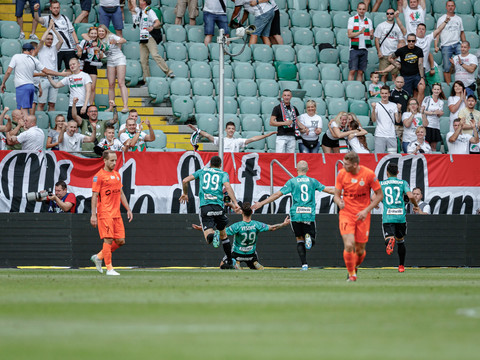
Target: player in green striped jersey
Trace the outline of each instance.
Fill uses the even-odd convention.
[[[387,255],[392,255],[396,241],[399,258],[399,263],[398,272],[404,272],[404,266],[406,253],[406,249],[404,239],[407,231],[406,220],[406,212],[404,198],[404,194],[408,197],[416,209],[418,209],[418,205],[406,181],[397,178],[398,172],[398,165],[394,163],[390,162],[387,167],[387,173],[388,179],[381,181],[380,183],[384,197],[383,198],[383,208],[382,223]]]

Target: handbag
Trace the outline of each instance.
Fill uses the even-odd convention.
[[[303,139],[301,139],[304,146],[310,149],[311,149],[315,148],[318,144],[319,141],[318,138],[315,140],[306,140],[302,138]]]

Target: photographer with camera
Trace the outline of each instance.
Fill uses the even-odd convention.
[[[58,181],[55,185],[55,192],[53,193],[51,189],[47,190],[42,190],[38,192],[31,192],[26,194],[27,201],[32,201],[43,202],[47,207],[47,212],[56,213],[64,213],[68,212],[75,213],[76,205],[76,198],[74,194],[67,192],[67,184],[63,181]]]

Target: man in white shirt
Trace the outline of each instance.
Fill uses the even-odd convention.
[[[478,148],[479,138],[477,127],[474,121],[471,121],[470,124],[473,128],[473,135],[463,133],[463,128],[466,123],[465,119],[455,119],[453,123],[454,131],[447,133],[446,137],[448,141],[448,146],[449,154],[469,154],[471,147],[477,145],[476,147]]]
[[[451,73],[455,72],[455,81],[462,81],[465,87],[466,92],[467,96],[469,95],[473,95],[476,89],[475,76],[475,71],[478,65],[478,60],[476,56],[469,53],[470,47],[470,43],[467,41],[463,41],[461,44],[461,54],[449,59],[451,64],[453,65],[451,68]]]
[[[135,119],[130,118],[126,120],[126,131],[119,136],[121,142],[127,151],[137,151],[141,152],[146,151],[146,142],[150,142],[154,141],[156,137],[153,129],[148,119],[143,120],[138,128]],[[149,135],[142,131],[142,125],[146,124],[149,130]]]
[[[67,124],[67,126],[62,128],[62,131],[60,132],[58,140],[59,144],[59,150],[62,151],[73,152],[77,152],[82,151],[82,144],[94,142],[96,138],[96,128],[94,127],[90,136],[88,136],[78,133],[77,130],[78,126],[76,120],[70,120]]]
[[[51,19],[53,19],[56,29],[64,41],[58,53],[57,60],[57,65],[58,69],[61,69],[61,65],[63,60],[66,69],[68,69],[70,59],[76,56],[76,51],[80,49],[78,37],[70,20],[64,15],[60,13],[60,4],[58,0],[50,0],[50,9],[51,15],[40,17],[36,11],[35,14],[35,20],[37,21],[45,27],[48,27]],[[35,4],[36,10],[39,8],[39,4]]]
[[[236,127],[234,123],[230,121],[226,123],[225,133],[226,135],[223,142],[224,148],[224,152],[239,152],[242,150],[250,143],[261,140],[272,135],[278,133],[275,131],[261,135],[257,135],[247,139],[243,138],[234,138]],[[204,137],[218,146],[219,137],[215,137],[208,133],[200,129],[199,135]],[[190,124],[188,125],[192,130],[197,131],[196,127]]]
[[[446,7],[447,13],[440,17],[437,22],[437,28],[449,17],[450,19],[443,32],[435,38],[435,52],[439,51],[438,43],[440,38],[440,45],[443,58],[443,66],[445,82],[450,86],[451,79],[450,66],[451,68],[450,58],[461,53],[461,42],[466,41],[462,18],[455,14],[456,5],[454,1],[446,1]]]
[[[399,12],[394,10],[393,8],[388,8],[386,12],[387,20],[379,24],[375,30],[374,34],[375,38],[375,44],[379,59],[379,70],[383,70],[389,66],[388,56],[392,54],[400,47],[404,46],[405,42],[400,27],[395,23],[395,19],[398,19]],[[391,73],[394,81],[399,72],[400,71],[396,68]],[[382,82],[386,84],[387,78],[387,74],[382,75]]]
[[[20,120],[17,124],[16,128],[11,131],[7,133],[7,141],[9,145],[22,144],[22,150],[40,151],[44,149],[44,144],[45,136],[44,131],[37,127],[37,120],[35,115],[28,115]],[[18,132],[19,132],[21,127],[23,127],[27,130],[17,136]]]
[[[401,109],[401,104],[396,104],[389,101],[390,92],[390,88],[386,85],[381,88],[380,95],[382,100],[378,103],[372,102],[371,106],[372,106],[371,116],[372,122],[377,122],[375,133],[375,153],[397,152],[397,140],[395,130],[395,123],[401,123],[399,109]]]
[[[366,11],[366,7],[365,3],[361,2],[357,4],[357,14],[349,18],[347,29],[347,35],[350,40],[349,71],[348,80],[352,80],[363,81],[363,75],[367,67],[368,61],[368,52],[367,48],[371,47],[374,34],[373,22],[365,16]]]
[[[43,35],[37,47],[34,51],[33,56],[36,56],[42,65],[51,70],[58,71],[57,54],[61,47],[64,41],[63,39],[56,29],[53,19],[51,19],[49,26]],[[48,100],[48,111],[55,111],[55,105],[58,93],[57,89],[53,88],[46,77],[42,77],[40,81],[40,85],[42,89],[42,95],[39,97],[38,110],[43,111]],[[53,44],[55,35],[58,40],[55,46]],[[57,80],[56,76],[54,79]]]
[[[403,4],[402,9],[404,14],[405,26],[407,31],[407,35],[412,33],[415,34],[417,26],[421,23],[425,23],[426,11],[426,0],[403,0]]]

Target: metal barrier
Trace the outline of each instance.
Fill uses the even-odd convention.
[[[281,169],[285,172],[292,178],[296,177],[288,171],[278,160],[275,159],[271,161],[270,166],[270,195],[272,195],[274,190],[273,189],[273,166],[275,163],[279,165]],[[274,204],[272,201],[270,204],[270,210],[273,215],[274,212]]]

